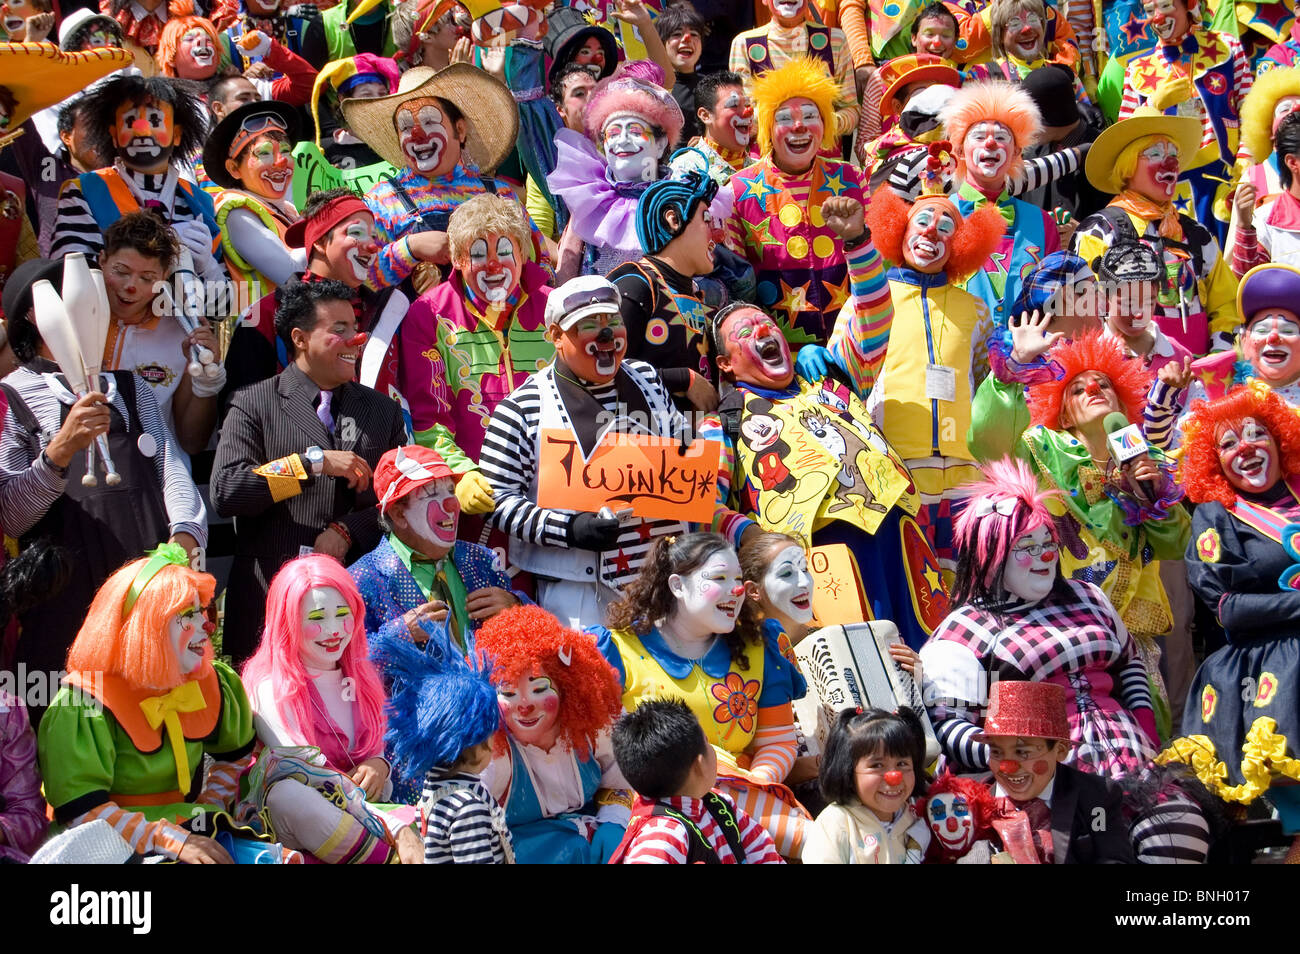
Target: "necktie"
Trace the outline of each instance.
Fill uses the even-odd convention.
[[[448,607],[446,622],[448,632],[463,653],[465,649],[465,643],[462,634],[450,585],[447,578],[445,567],[445,560],[439,564],[434,576],[435,586],[441,590],[438,596]]]
[[[322,390],[319,403],[316,412],[317,416],[325,427],[328,433],[333,434],[334,430],[334,420],[330,410],[330,406],[332,399],[332,392],[327,390]]]

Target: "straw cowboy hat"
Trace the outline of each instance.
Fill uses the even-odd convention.
[[[464,152],[483,173],[493,172],[512,150],[518,135],[518,108],[510,89],[484,71],[467,64],[454,64],[438,72],[426,67],[416,67],[403,74],[396,94],[373,99],[345,99],[341,106],[348,127],[381,157],[399,168],[407,165],[394,124],[397,108],[404,102],[423,97],[434,97],[450,103],[462,113],[468,127]]]
[[[1202,138],[1202,125],[1200,120],[1193,117],[1164,115],[1152,107],[1138,107],[1130,117],[1122,120],[1103,131],[1094,142],[1086,158],[1085,173],[1090,183],[1101,191],[1112,194],[1120,193],[1125,185],[1116,178],[1116,163],[1121,152],[1133,142],[1147,135],[1162,135],[1174,142],[1178,148],[1180,171],[1184,172],[1201,164],[1196,161]]]
[[[61,52],[52,43],[0,43],[0,86],[6,87],[16,100],[5,127],[0,129],[0,136],[13,132],[33,114],[84,90],[98,80],[131,64],[134,57],[130,51],[114,48],[104,48],[72,53]]]

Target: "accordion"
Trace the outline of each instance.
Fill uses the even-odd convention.
[[[927,761],[933,761],[940,754],[940,747],[926,713],[921,692],[910,675],[889,654],[888,645],[902,642],[896,626],[889,621],[872,621],[825,627],[808,635],[794,648],[801,669],[811,688],[803,699],[794,701],[794,710],[810,754],[820,755],[824,750],[828,734],[840,711],[846,708],[879,708],[892,711],[902,704],[913,708],[921,719],[925,735]]]

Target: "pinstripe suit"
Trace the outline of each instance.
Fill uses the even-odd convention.
[[[304,457],[301,462],[307,476],[299,482],[296,494],[276,500],[269,480],[254,471],[261,465],[304,452],[309,446],[354,451],[373,468],[385,451],[409,442],[399,405],[369,388],[351,382],[334,390],[331,411],[336,425],[330,434],[315,412],[321,390],[293,363],[277,376],[250,386],[234,395],[222,427],[211,479],[212,500],[219,515],[235,517],[235,559],[227,589],[223,646],[238,665],[255,649],[265,612],[267,584],[284,562],[297,556],[301,546],[311,547],[329,523],[337,520],[347,527],[353,539],[349,557],[355,559],[375,548],[380,538],[374,489],[357,492],[349,489],[344,479],[311,476]]]

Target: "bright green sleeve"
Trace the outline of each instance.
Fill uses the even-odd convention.
[[[1020,438],[1029,425],[1029,414],[1022,384],[1006,384],[991,374],[979,386],[972,404],[971,422],[967,436],[968,447],[978,461],[987,462],[1013,455],[1030,460],[1028,450]]]
[[[233,669],[219,661],[214,661],[213,666],[219,679],[222,701],[221,715],[210,741],[205,743],[205,750],[220,761],[222,756],[234,753],[243,754],[254,739],[253,711],[242,682]]]
[[[416,432],[414,436],[415,442],[421,446],[435,450],[455,473],[462,473],[478,469],[478,464],[466,455],[457,445],[450,430],[444,424],[437,424],[425,430]]]
[[[64,686],[58,693],[40,723],[38,733],[38,755],[46,800],[56,809],[89,795],[102,792],[104,802],[115,789],[116,747],[112,715],[92,697],[79,690]]]
[[[530,175],[526,181],[525,204],[526,209],[535,224],[542,234],[550,238],[555,238],[555,210],[547,199],[535,180]]]

